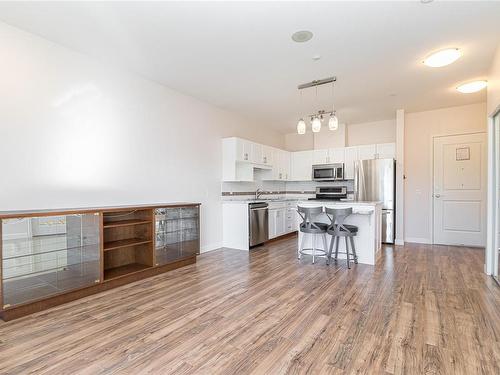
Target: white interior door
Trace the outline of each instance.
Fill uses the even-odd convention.
[[[487,181],[486,154],[486,133],[481,133],[473,134],[438,137],[434,138],[434,184],[433,191],[434,231],[434,243],[441,244],[475,246],[485,246],[486,234],[486,185]]]

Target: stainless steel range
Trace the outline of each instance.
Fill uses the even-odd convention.
[[[338,200],[347,198],[347,186],[323,186],[321,187],[316,187],[316,194],[315,198],[309,198],[309,200]]]

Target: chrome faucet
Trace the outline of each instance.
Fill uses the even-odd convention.
[[[260,196],[265,192],[263,191],[259,188],[255,191],[255,199],[258,200]]]

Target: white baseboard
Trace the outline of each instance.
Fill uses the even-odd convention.
[[[200,251],[200,253],[203,253],[219,249],[223,247],[222,244],[223,243],[214,243],[212,244],[202,245]]]
[[[428,238],[409,237],[408,237],[406,237],[405,240],[405,242],[415,243],[428,244],[432,244],[432,240]]]
[[[405,242],[404,240],[400,239],[395,239],[395,245],[404,246]]]

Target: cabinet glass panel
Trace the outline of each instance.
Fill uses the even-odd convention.
[[[99,281],[100,275],[100,257],[99,214],[81,214],[8,219],[2,220],[2,276],[3,304],[4,308],[40,299],[66,291],[91,285]]]
[[[155,242],[156,264],[161,265],[198,254],[199,254],[199,212],[198,207],[183,207],[179,208],[160,208],[155,210]]]

